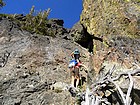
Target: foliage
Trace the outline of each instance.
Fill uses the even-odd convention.
[[[54,37],[55,35],[54,31],[53,30],[48,28],[48,16],[50,12],[50,9],[42,11],[37,12],[34,10],[34,6],[33,6],[30,11],[29,14],[28,14],[24,16],[23,15],[23,14],[0,14],[0,17],[4,17],[12,20],[17,23],[20,27],[20,29],[28,31],[31,33],[41,34],[42,35],[46,35]]]
[[[26,30],[32,33],[35,33],[44,35],[48,34],[47,23],[48,22],[47,18],[50,12],[50,9],[43,11],[42,11],[35,13],[34,6],[33,6],[30,11],[29,14],[27,14],[24,21],[20,21],[21,27],[21,28]]]
[[[3,0],[0,0],[0,8],[6,5],[5,4],[3,1]]]

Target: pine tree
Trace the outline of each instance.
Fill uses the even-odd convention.
[[[6,5],[5,4],[3,1],[3,0],[0,0],[0,8]]]

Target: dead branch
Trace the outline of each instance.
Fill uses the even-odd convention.
[[[90,105],[99,105],[101,103],[111,104],[109,101],[104,99],[100,93],[101,92],[103,92],[103,94],[106,90],[107,89],[106,86],[111,86],[112,88],[116,88],[118,91],[118,93],[121,99],[121,102],[125,105],[130,105],[132,100],[130,96],[130,95],[132,91],[134,82],[132,76],[137,75],[140,73],[140,68],[138,68],[134,70],[130,71],[130,70],[126,72],[121,73],[117,76],[116,77],[112,76],[112,75],[115,70],[115,65],[105,74],[107,75],[105,75],[99,80],[93,84],[92,84],[91,88],[93,89],[92,92],[92,102],[91,102],[92,104]],[[130,82],[127,92],[127,95],[126,93],[125,95],[120,87],[115,81],[117,81],[123,76],[127,76],[125,77],[129,78]],[[98,93],[99,91],[99,95]]]
[[[95,92],[99,90],[102,91],[102,90],[99,89],[106,87],[109,83],[113,83],[114,85],[117,89],[121,97],[121,99],[124,104],[125,105],[130,105],[131,101],[130,95],[133,87],[133,82],[134,84],[132,77],[134,75],[138,75],[136,74],[140,73],[140,69],[136,69],[132,71],[127,72],[129,71],[120,74],[117,76],[113,78],[112,75],[114,71],[115,65],[114,65],[112,69],[108,71],[106,75],[93,85],[91,86],[94,86],[93,91],[95,93],[97,93]],[[129,77],[130,81],[129,87],[128,88],[127,95],[125,95],[119,86],[119,85],[114,82],[115,81],[116,81],[123,76],[125,76]]]
[[[120,74],[116,77],[111,80],[115,81],[122,77],[123,76],[128,76],[128,71],[125,72]],[[129,73],[133,76],[139,73],[140,73],[140,68],[136,69],[132,71],[129,71]]]
[[[101,101],[102,102],[108,105],[111,105],[111,103],[107,101],[109,100],[106,98],[102,98]]]
[[[110,69],[106,75],[110,75],[110,77],[113,73],[115,69],[116,65],[113,65],[112,69]]]
[[[99,105],[100,101],[98,96],[96,96],[95,104],[93,105]]]
[[[119,92],[121,96],[122,100],[124,104],[124,105],[128,105],[126,103],[125,97],[123,96],[125,96],[123,92],[119,86],[110,78],[109,81],[115,85]]]
[[[126,97],[126,101],[127,105],[130,105],[131,101],[130,103],[130,96],[133,86],[133,82],[134,84],[132,77],[130,73],[128,73],[129,79],[130,79],[130,83],[128,89]]]
[[[112,68],[112,69],[109,70],[103,78],[102,78],[97,82],[92,85],[93,88],[94,86],[94,91],[95,91],[100,88],[103,87],[104,87],[109,83],[108,78],[111,78],[111,76],[113,73],[115,69],[115,65],[116,66],[115,64]]]
[[[140,68],[140,66],[135,63],[131,63],[138,68]]]
[[[101,101],[101,97],[97,96],[93,96],[92,100],[91,105],[99,105],[100,104],[102,100]]]
[[[130,97],[131,91],[133,87],[133,80],[131,75],[130,72],[127,74],[130,80],[130,85],[129,85],[126,97],[126,99],[124,93],[123,92],[119,86],[110,78],[109,81],[113,83],[115,85],[119,92],[121,96],[122,100],[124,104],[125,105],[130,105],[131,102],[130,101],[131,98]],[[132,72],[135,74],[137,72]]]

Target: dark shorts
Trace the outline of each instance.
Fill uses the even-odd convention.
[[[79,61],[80,55],[78,54],[74,54],[74,57],[76,61],[78,59]]]
[[[73,68],[71,71],[71,76],[74,76],[75,78],[79,78],[80,74],[79,76],[79,68]]]

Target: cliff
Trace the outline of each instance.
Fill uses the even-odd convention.
[[[34,105],[70,105],[74,104],[87,105],[97,105],[101,104],[114,105],[140,105],[140,87],[139,83],[140,63],[140,13],[139,0],[83,0],[83,10],[79,22],[74,25],[72,29],[67,29],[63,27],[63,20],[57,19],[45,19],[49,12],[45,12],[44,17],[41,13],[36,16],[29,15],[25,16],[21,15],[0,15],[0,105],[25,105],[29,104]],[[79,89],[71,88],[70,73],[68,66],[70,58],[70,53],[76,48],[80,49],[81,55],[80,59],[87,68],[86,75],[80,68],[80,77],[84,76],[86,80],[86,84],[78,86]]]
[[[70,85],[70,72],[68,66],[70,58],[70,54],[76,47],[80,50],[82,55],[81,59],[87,66],[88,62],[88,51],[79,45],[72,41],[67,38],[69,34],[68,30],[63,28],[62,25],[58,24],[59,22],[62,23],[62,20],[53,19],[48,22],[50,29],[53,29],[53,32],[56,32],[57,37],[45,35],[40,35],[35,33],[33,34],[27,31],[21,29],[19,25],[16,21],[14,21],[7,17],[1,17],[0,20],[0,105],[25,105],[29,104],[36,105],[53,105],[51,104],[60,105],[66,105],[72,103],[71,98],[72,98],[68,88]],[[66,33],[63,36],[62,33],[64,32]],[[50,26],[55,26],[55,29]]]
[[[96,95],[92,97],[96,97],[97,94],[102,97],[106,97],[107,96],[109,100],[112,100],[110,104],[117,105],[126,104],[122,102],[124,101],[123,100],[119,101],[115,92],[114,91],[108,93],[106,90],[110,89],[108,82],[110,82],[109,78],[111,78],[124,72],[127,72],[126,74],[130,72],[134,72],[136,68],[140,69],[140,53],[139,55],[140,49],[140,8],[140,1],[138,0],[83,0],[83,9],[80,17],[80,21],[74,25],[73,30],[75,30],[73,34],[74,38],[75,41],[80,44],[84,47],[88,48],[88,50],[94,54],[90,57],[91,61],[89,62],[90,64],[90,74],[92,78],[89,83],[90,85],[95,84],[92,87],[93,91],[96,87],[98,88],[95,92],[91,91]],[[126,78],[123,77],[116,82],[116,83],[122,85],[119,85],[123,92],[127,93],[126,90],[129,86],[129,82],[126,82]],[[139,104],[138,100],[139,100],[139,91],[135,93],[138,89],[134,88],[136,89],[131,93],[134,94],[130,97],[135,97],[134,101],[133,99],[132,99],[135,104]],[[136,76],[137,80],[133,76],[134,80],[134,87],[136,87],[138,81],[139,76]],[[111,69],[112,71],[113,69],[113,73],[109,74]],[[124,83],[126,83],[125,87]],[[129,78],[128,75],[127,78]],[[109,99],[110,96],[111,99]],[[137,96],[138,99],[136,99]]]
[[[139,0],[101,0],[83,0],[83,10],[82,12],[80,21],[91,35],[96,35],[94,36],[102,38],[110,37],[114,35],[128,36],[131,37],[140,37],[140,4]]]

